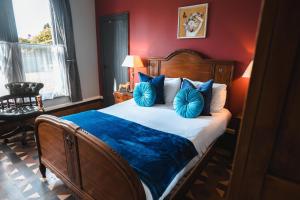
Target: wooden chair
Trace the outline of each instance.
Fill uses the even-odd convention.
[[[43,113],[43,108],[41,98],[39,94],[40,89],[44,86],[42,83],[22,82],[14,82],[4,85],[9,91],[9,95],[7,95],[0,97],[0,122],[4,125],[13,125],[14,129],[7,132],[0,133],[0,139],[4,140],[4,143],[10,143],[18,141],[21,141],[24,146],[27,142],[27,131],[34,131],[33,121],[30,120]]]

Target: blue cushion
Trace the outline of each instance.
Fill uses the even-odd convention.
[[[176,95],[173,104],[176,113],[185,118],[194,118],[199,116],[202,111],[204,107],[204,101],[203,97],[200,92],[195,89],[191,88],[188,88],[184,89],[180,89],[178,93]]]
[[[200,87],[196,88],[189,80],[185,79],[184,79],[181,86],[182,89],[189,88],[193,88],[198,90],[203,95],[204,101],[204,107],[202,112],[201,115],[208,116],[210,116],[210,106],[212,98],[212,87],[214,82],[212,79],[208,81],[201,84]]]
[[[147,82],[142,82],[134,88],[133,96],[135,101],[137,104],[137,105],[145,107],[149,107],[154,105],[156,97],[156,91],[154,87],[151,83]]]
[[[153,78],[153,77],[147,75],[140,72],[139,71],[139,76],[140,82],[149,82],[154,86],[156,91],[156,95],[155,104],[163,104],[165,103],[164,96],[164,84],[165,76],[163,75],[158,76]]]

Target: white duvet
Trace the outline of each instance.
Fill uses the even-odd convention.
[[[181,177],[194,166],[206,151],[212,142],[222,134],[223,134],[226,128],[227,124],[231,117],[231,114],[226,108],[217,113],[212,113],[212,116],[201,116],[197,118],[189,119],[184,118],[176,114],[171,104],[156,105],[152,107],[141,107],[135,104],[133,99],[99,110],[99,111],[125,119],[157,130],[174,134],[187,138],[193,143],[199,155],[193,159],[180,171],[167,188],[160,199],[163,199],[173,188]],[[146,194],[147,200],[152,200],[152,196],[148,187],[143,182],[144,189]]]

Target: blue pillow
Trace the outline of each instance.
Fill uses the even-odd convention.
[[[198,90],[203,95],[204,101],[204,107],[202,112],[201,115],[208,116],[210,116],[210,106],[212,98],[212,87],[214,82],[212,79],[206,82],[202,83],[200,87],[196,88],[189,80],[185,79],[184,79],[181,86],[182,89],[189,88],[193,88]]]
[[[203,97],[201,93],[195,89],[191,88],[188,88],[184,89],[180,89],[178,93],[176,95],[173,104],[176,113],[185,118],[193,118],[198,117],[201,113],[204,107],[204,101]]]
[[[151,83],[147,82],[142,82],[134,88],[133,97],[137,105],[145,107],[150,107],[154,105],[156,97],[156,91],[154,87]]]
[[[139,76],[140,82],[149,82],[154,86],[156,91],[156,95],[155,104],[163,104],[165,103],[164,96],[164,84],[165,76],[163,75],[158,76],[153,78],[153,77],[147,75],[140,72],[139,71]]]

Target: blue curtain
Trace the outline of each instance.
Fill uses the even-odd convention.
[[[14,17],[14,13],[13,9],[12,0],[0,0],[0,41],[14,42],[18,42],[18,36],[15,19]]]
[[[2,43],[5,47],[8,56],[2,55],[0,59],[0,63],[2,63],[0,67],[2,71],[11,72],[6,74],[8,82],[20,81],[24,81],[24,76],[21,57],[21,52],[17,44],[18,40],[18,36],[16,24],[15,20],[13,7],[12,0],[0,0],[0,40],[8,43]]]
[[[82,100],[82,96],[78,69],[75,51],[75,46],[72,21],[70,4],[69,0],[50,0],[50,5],[52,22],[53,26],[53,33],[54,43],[64,45],[65,49],[66,62],[67,72],[69,82],[69,86],[71,101],[78,101]]]

